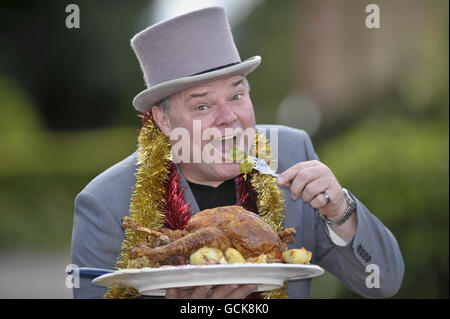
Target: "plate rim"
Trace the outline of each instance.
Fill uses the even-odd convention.
[[[174,266],[170,265],[165,265],[160,267],[154,268],[149,267],[120,269],[109,273],[104,274],[92,280],[94,281],[98,279],[117,275],[122,274],[131,273],[129,274],[138,273],[146,273],[159,272],[169,270],[175,270],[198,269],[212,269],[235,268],[248,268],[246,267],[255,268],[303,268],[316,269],[320,271],[324,271],[324,269],[318,265],[314,264],[299,264],[277,263],[236,263],[232,264],[218,264],[204,265],[194,264],[178,265]]]
[[[201,265],[196,265],[190,264],[173,266],[169,265],[156,268],[145,267],[141,268],[122,269],[114,271],[114,272],[102,275],[92,280],[92,283],[98,286],[111,287],[100,282],[107,279],[117,277],[119,281],[121,276],[126,276],[136,274],[147,274],[171,271],[183,271],[191,269],[200,270],[229,269],[247,269],[251,268],[268,269],[313,269],[319,272],[306,278],[289,279],[285,279],[289,281],[292,280],[306,279],[316,277],[324,274],[324,269],[318,265],[312,264],[298,264],[276,263],[237,263],[233,264],[223,264]],[[139,288],[133,287],[137,289]]]

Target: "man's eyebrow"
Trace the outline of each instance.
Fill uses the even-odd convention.
[[[194,93],[190,94],[186,100],[186,102],[192,99],[201,97],[205,97],[208,93],[209,92],[205,92],[201,93]],[[236,87],[244,82],[244,78],[240,78],[240,79],[236,81],[231,84],[232,87]]]
[[[191,99],[197,98],[199,97],[203,97],[207,95],[208,93],[209,92],[205,92],[203,93],[194,93],[190,94],[186,100],[186,102],[190,100]]]
[[[237,87],[239,85],[243,83],[244,79],[245,78],[242,78],[238,80],[234,82],[233,82],[231,86],[233,87]]]

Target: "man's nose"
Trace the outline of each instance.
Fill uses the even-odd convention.
[[[226,103],[224,103],[220,105],[217,119],[217,126],[219,126],[228,125],[235,122],[238,118],[231,107]]]

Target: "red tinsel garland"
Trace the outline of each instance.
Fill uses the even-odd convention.
[[[164,196],[165,204],[165,218],[164,227],[168,228],[172,230],[185,228],[191,216],[191,213],[189,203],[185,202],[183,190],[180,186],[180,176],[172,161],[169,168],[170,174],[165,186],[165,192]],[[258,214],[256,202],[256,195],[249,181],[251,177],[245,180],[241,174],[234,179],[237,186],[237,200],[236,205],[244,207],[245,209]]]
[[[247,179],[244,179],[244,175],[242,174],[236,177],[235,180],[237,186],[237,190],[238,198],[236,205],[238,206],[242,206],[243,208],[256,214],[260,214],[258,212],[256,201],[257,199],[257,195],[254,191],[250,183],[251,178],[253,173],[249,173]]]
[[[165,206],[165,218],[164,227],[168,228],[172,230],[180,229],[184,229],[188,222],[191,216],[191,212],[190,210],[189,203],[186,203],[184,199],[183,189],[180,187],[179,182],[180,176],[178,172],[175,167],[175,164],[171,161],[169,169],[170,173],[168,181],[165,184],[165,191],[164,197],[166,205]]]

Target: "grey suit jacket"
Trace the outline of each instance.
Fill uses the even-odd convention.
[[[390,231],[356,198],[358,224],[355,236],[346,246],[337,246],[331,238],[327,227],[319,213],[300,199],[294,202],[291,198],[289,190],[284,189],[286,206],[284,226],[296,228],[297,234],[294,242],[290,244],[290,248],[303,246],[313,253],[311,263],[319,265],[334,275],[350,289],[366,298],[382,298],[394,295],[400,287],[404,272],[404,263],[396,240]],[[72,263],[82,267],[92,267],[114,269],[117,256],[124,238],[124,232],[121,226],[121,218],[129,214],[129,204],[135,182],[136,160],[136,152],[127,158],[108,169],[91,181],[76,197],[72,239]],[[308,135],[304,131],[282,126],[259,126],[267,129],[278,128],[278,171],[282,172],[298,162],[318,159]],[[73,290],[74,298],[101,298],[107,289],[95,286],[89,280],[81,278],[80,287]],[[308,298],[310,294],[311,279],[290,281],[287,288],[290,298]],[[180,183],[184,190],[185,200],[189,202],[193,215],[200,210],[184,177],[181,173]],[[377,265],[379,270],[379,288],[367,286],[366,279],[373,271],[366,266],[371,264]]]

